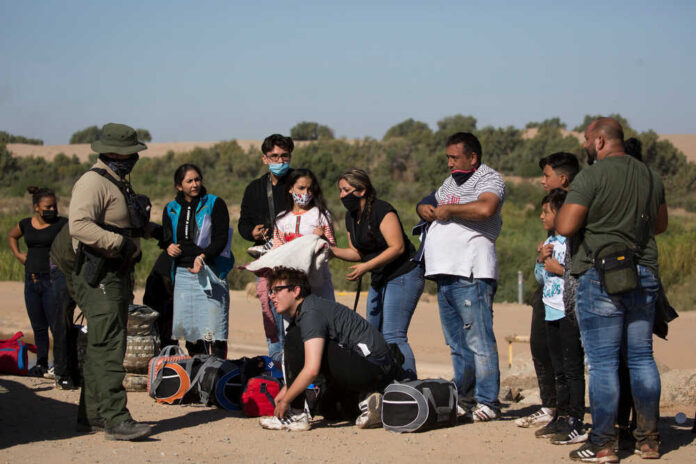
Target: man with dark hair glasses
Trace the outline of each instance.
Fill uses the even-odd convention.
[[[386,385],[392,382],[399,374],[400,364],[395,362],[390,347],[379,332],[357,313],[342,305],[311,294],[311,289],[305,272],[281,267],[274,270],[269,280],[269,294],[277,312],[290,321],[285,347],[285,369],[287,384],[276,397],[275,416],[260,418],[262,428],[277,430],[305,431],[310,428],[310,415],[306,410],[304,393],[321,373],[330,387],[357,394],[360,400],[359,406],[361,413],[355,424],[361,428],[381,426],[381,393]],[[301,339],[301,343],[294,343],[294,337]]]

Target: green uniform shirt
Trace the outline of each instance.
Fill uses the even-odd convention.
[[[634,245],[638,222],[648,200],[649,182],[647,166],[629,155],[604,158],[580,172],[570,185],[565,203],[582,205],[589,209],[584,226],[579,233],[591,252],[608,243],[622,243],[629,247]],[[637,255],[638,263],[648,268],[657,275],[658,269],[656,243],[654,239],[654,227],[659,206],[665,203],[664,187],[660,176],[653,172],[653,195],[649,209],[652,220],[650,224],[650,238],[647,244]],[[580,275],[593,266],[583,246],[579,245],[574,251],[571,270],[572,275]]]

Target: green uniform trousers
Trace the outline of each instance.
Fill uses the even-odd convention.
[[[91,287],[84,279],[81,274],[73,275],[73,286],[77,303],[85,315],[87,323],[87,348],[83,371],[84,380],[80,398],[78,422],[91,422],[101,417],[107,426],[113,426],[132,418],[126,406],[127,397],[123,382],[125,375],[123,364],[126,346],[127,311],[131,296],[131,281],[128,274],[108,271],[97,287]]]

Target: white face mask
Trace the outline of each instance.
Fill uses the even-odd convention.
[[[303,194],[297,194],[293,192],[292,193],[293,200],[296,205],[300,207],[305,207],[310,204],[310,203],[312,199],[312,195],[309,191]]]

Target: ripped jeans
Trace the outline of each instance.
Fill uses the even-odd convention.
[[[438,289],[438,300],[441,323],[446,342],[450,348],[455,380],[461,405],[471,409],[476,403],[484,404],[496,410],[500,409],[498,398],[500,383],[500,376],[497,345],[493,329],[493,318],[492,303],[497,287],[497,281],[490,279],[479,279],[439,274],[436,278]]]

